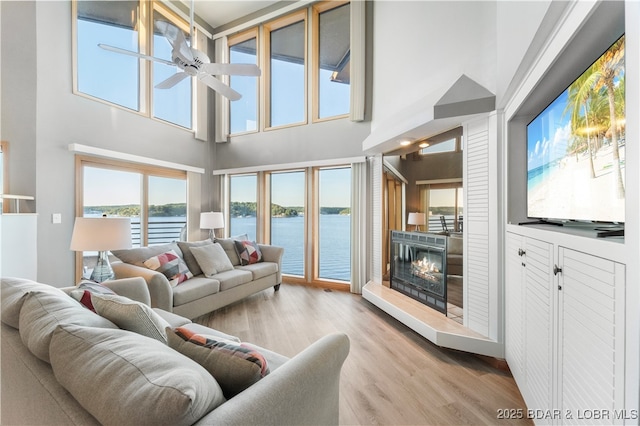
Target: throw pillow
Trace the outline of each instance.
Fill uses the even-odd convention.
[[[253,348],[214,336],[209,336],[195,333],[183,327],[179,327],[174,330],[166,329],[169,346],[203,366],[216,380],[220,386],[226,398],[231,398],[258,381],[270,372],[265,358]]]
[[[190,425],[215,408],[225,402],[223,393],[213,377],[201,366],[159,342],[144,338],[123,330],[108,330],[79,326],[59,326],[51,339],[51,366],[56,379],[99,423],[106,425]]]
[[[92,294],[92,302],[97,314],[109,320],[121,328],[130,331],[158,340],[163,343],[167,344],[167,338],[165,329],[170,326],[168,322],[155,312],[149,306],[122,296],[114,295],[108,295]]]
[[[227,255],[221,245],[217,243],[206,245],[199,247],[190,247],[191,251],[206,277],[210,277],[218,273],[230,270],[233,270],[233,266]]]
[[[94,281],[88,280],[82,280],[78,286],[76,290],[72,290],[70,294],[73,298],[77,300],[83,305],[87,308],[94,312],[96,311],[92,303],[91,298],[92,293],[100,294],[104,294],[115,295],[116,293],[109,288],[101,284]]]
[[[262,261],[262,254],[256,242],[248,241],[237,240],[234,241],[237,252],[243,266],[245,265],[257,263]]]
[[[171,286],[174,287],[183,282],[193,277],[193,275],[188,268],[182,259],[177,255],[175,251],[171,250],[148,259],[143,264],[148,268],[160,272],[166,276]]]
[[[210,238],[202,241],[190,242],[177,242],[178,246],[182,252],[183,258],[188,268],[195,277],[203,273],[195,258],[192,253],[190,249],[192,247],[201,247],[201,246],[213,244]]]

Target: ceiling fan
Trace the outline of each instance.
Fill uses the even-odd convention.
[[[178,67],[178,72],[156,85],[156,89],[168,89],[174,86],[187,77],[196,77],[215,91],[232,101],[240,99],[242,95],[213,76],[216,75],[260,76],[261,70],[254,64],[240,64],[212,63],[206,54],[190,46],[181,30],[174,25],[165,21],[157,21],[155,27],[168,40],[172,47],[171,61],[104,44],[97,45],[106,50]],[[193,33],[194,23],[193,13],[194,7],[194,1],[192,0],[190,11],[190,39],[192,44],[194,39]]]

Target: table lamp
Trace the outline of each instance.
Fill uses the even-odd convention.
[[[214,238],[214,230],[224,228],[225,226],[224,216],[222,212],[201,212],[200,219],[200,229],[209,229],[209,237],[213,242]]]
[[[77,217],[75,221],[70,247],[74,251],[98,251],[98,257],[97,262],[92,272],[90,279],[98,282],[102,282],[114,278],[115,275],[109,262],[108,255],[109,250],[123,249],[131,247],[131,229],[130,218],[113,218],[103,217],[95,218]]]
[[[426,217],[425,213],[414,212],[410,212],[408,218],[407,223],[410,225],[415,225],[415,231],[419,230],[420,225],[425,225],[426,221]]]

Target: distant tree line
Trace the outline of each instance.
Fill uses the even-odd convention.
[[[242,217],[247,216],[256,217],[256,202],[230,202],[230,211],[231,217]],[[294,206],[296,207],[284,207],[274,203],[271,204],[271,215],[278,217],[292,217],[304,214],[304,207]],[[346,215],[350,214],[350,207],[321,207],[320,212],[322,214],[337,214]]]
[[[105,214],[108,216],[133,217],[140,217],[140,205],[134,204],[129,205],[103,206],[85,206],[84,211],[85,214]],[[148,213],[149,217],[181,217],[186,216],[186,203],[169,203],[171,204],[157,205],[150,205]]]

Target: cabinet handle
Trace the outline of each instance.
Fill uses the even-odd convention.
[[[526,253],[526,251],[522,249],[518,249],[518,255],[521,256],[525,255]]]
[[[556,265],[554,265],[553,271],[554,275],[558,275],[558,273],[562,273],[562,268],[560,268]]]

